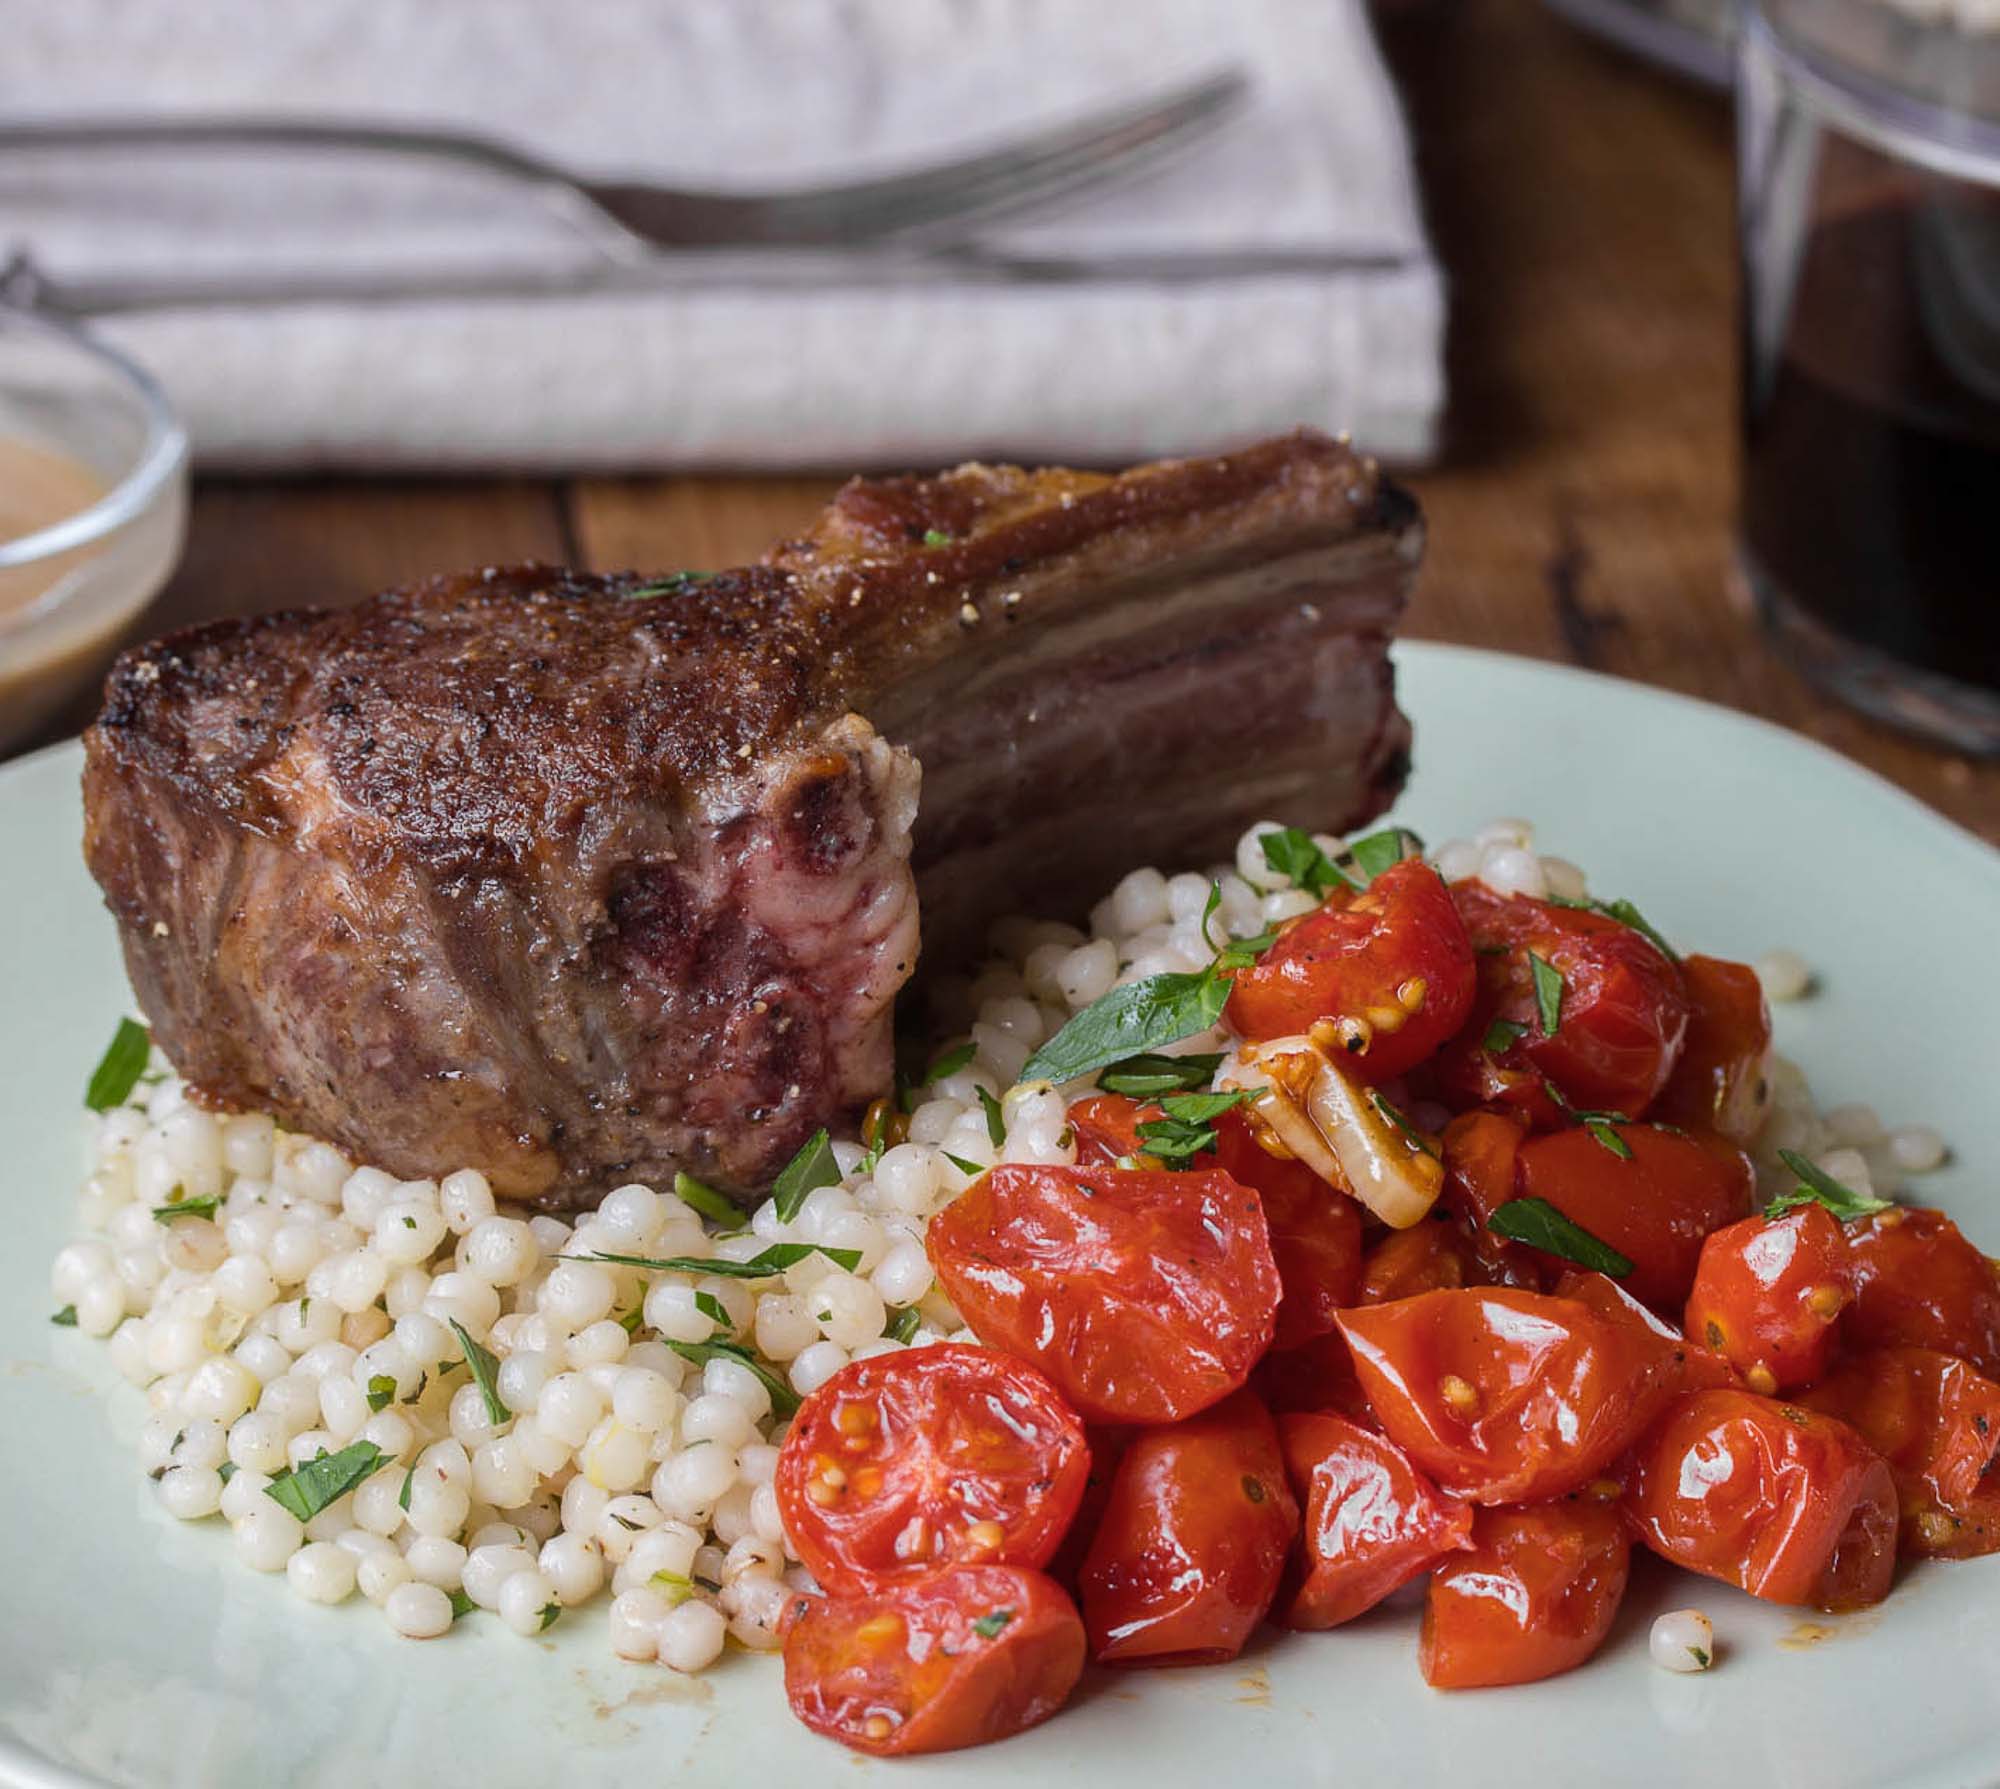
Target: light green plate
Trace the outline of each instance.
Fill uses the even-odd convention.
[[[1100,1786],[1442,1784],[1974,1785],[2000,1781],[2000,1559],[1915,1570],[1876,1612],[1822,1624],[1644,1563],[1612,1641],[1580,1672],[1526,1689],[1436,1695],[1417,1676],[1413,1611],[1384,1609],[1335,1634],[1263,1639],[1231,1667],[1093,1679],[1072,1709],[1030,1736],[979,1752],[897,1765],[853,1759],[790,1721],[773,1661],[734,1654],[697,1681],[611,1656],[601,1604],[528,1643],[479,1614],[434,1644],[403,1642],[365,1604],[317,1608],[238,1566],[220,1522],[181,1526],[158,1511],[131,1449],[141,1400],[113,1382],[97,1342],[48,1325],[47,1259],[70,1230],[83,1083],[126,1000],[110,925],[78,860],[78,751],[65,747],[0,772],[0,1125],[13,1225],[0,1269],[0,1380],[7,1466],[0,1478],[0,1781],[264,1789],[893,1783],[897,1789],[1064,1780]],[[1728,956],[1793,946],[1822,971],[1824,994],[1779,1014],[1780,1046],[1805,1062],[1824,1101],[1870,1099],[1892,1120],[1933,1122],[1954,1141],[1958,1161],[1925,1187],[1988,1244],[2000,1246],[2000,855],[1824,749],[1750,719],[1631,685],[1465,650],[1407,645],[1398,652],[1419,755],[1403,818],[1435,841],[1504,813],[1535,818],[1543,846],[1585,864],[1599,892],[1631,895],[1668,934]],[[1647,1662],[1645,1628],[1655,1612],[1690,1602],[1713,1615],[1722,1655],[1709,1676],[1670,1677]]]

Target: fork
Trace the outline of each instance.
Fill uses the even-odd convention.
[[[207,146],[365,150],[449,160],[576,196],[636,241],[653,248],[810,247],[920,241],[1024,211],[1129,172],[1221,123],[1240,103],[1249,86],[1243,74],[1226,68],[1143,101],[1113,107],[982,153],[883,178],[783,192],[735,194],[686,190],[647,183],[590,179],[509,143],[473,132],[333,119],[235,118],[118,118],[0,124],[0,149]]]

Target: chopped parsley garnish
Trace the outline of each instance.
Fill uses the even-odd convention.
[[[1353,884],[1333,860],[1308,834],[1297,828],[1285,827],[1261,835],[1260,844],[1266,864],[1271,870],[1288,878],[1296,886],[1322,899],[1335,887],[1354,888]]]
[[[1409,858],[1421,856],[1424,844],[1417,834],[1405,828],[1392,827],[1365,836],[1351,843],[1344,855],[1360,872],[1363,883],[1371,882],[1389,868]]]
[[[921,1085],[929,1086],[962,1070],[972,1062],[976,1053],[974,1044],[968,1041],[938,1055],[926,1068],[921,1079]]]
[[[1529,951],[1528,956],[1542,1031],[1545,1037],[1553,1038],[1559,1031],[1565,986],[1561,972],[1535,952]]]
[[[706,1291],[697,1291],[694,1295],[694,1302],[698,1311],[707,1317],[725,1333],[733,1332],[734,1325],[726,1308],[716,1296]]]
[[[917,1307],[909,1306],[892,1314],[885,1325],[883,1333],[884,1337],[907,1345],[921,1325],[921,1316]]]
[[[989,1138],[996,1149],[1003,1147],[1006,1140],[1006,1126],[1000,1101],[982,1085],[976,1088],[983,1109]]]
[[[1000,1607],[971,1622],[973,1630],[984,1639],[995,1639],[1014,1619],[1016,1611],[1011,1607]]]
[[[1205,1088],[1224,1059],[1221,1053],[1196,1053],[1177,1057],[1157,1054],[1140,1054],[1109,1066],[1099,1077],[1098,1084],[1104,1091],[1146,1100],[1171,1092]]]
[[[809,1193],[820,1188],[837,1185],[842,1177],[832,1151],[829,1132],[823,1126],[805,1144],[778,1175],[772,1197],[780,1221],[789,1223],[794,1219]]]
[[[926,530],[923,536],[923,545],[929,548],[941,548],[954,544],[954,536],[947,532],[933,527]]]
[[[152,1214],[156,1222],[167,1223],[183,1217],[210,1217],[218,1210],[220,1202],[217,1197],[210,1196],[205,1198],[175,1201],[153,1208]]]
[[[681,570],[621,593],[623,600],[640,600],[676,594],[710,580],[718,574],[688,570]]]
[[[371,1412],[379,1413],[396,1397],[397,1382],[392,1375],[379,1374],[369,1377],[365,1397]]]
[[[727,1196],[683,1172],[676,1171],[673,1182],[673,1189],[676,1196],[702,1216],[721,1223],[733,1223],[740,1218],[740,1211]]]
[[[391,1457],[372,1441],[362,1440],[332,1454],[322,1452],[314,1459],[280,1473],[264,1489],[265,1494],[300,1521],[307,1522],[389,1462]]]
[[[1795,1188],[1776,1197],[1765,1207],[1764,1216],[1774,1218],[1806,1204],[1819,1204],[1844,1223],[1891,1209],[1893,1201],[1856,1192],[1798,1153],[1788,1150],[1779,1150],[1780,1161],[1797,1177],[1799,1183]]]
[[[75,1305],[70,1303],[51,1316],[50,1321],[53,1325],[63,1327],[77,1327],[78,1317]]]
[[[861,1251],[797,1242],[772,1243],[749,1260],[740,1262],[717,1258],[691,1257],[644,1257],[600,1251],[559,1257],[566,1260],[587,1261],[659,1271],[732,1278],[756,1279],[773,1277],[816,1253],[824,1256],[843,1269],[851,1272],[860,1261]]]
[[[1546,897],[1550,905],[1593,912],[1613,919],[1640,933],[1671,961],[1679,963],[1679,955],[1660,932],[1649,923],[1633,902],[1622,898],[1607,902],[1591,898],[1575,899],[1551,895]]]
[[[1377,1111],[1398,1131],[1411,1146],[1424,1154],[1441,1159],[1436,1145],[1407,1115],[1389,1101],[1377,1089],[1370,1087],[1368,1091],[1368,1098]]]
[[[1527,1033],[1528,1028],[1518,1022],[1496,1017],[1488,1027],[1482,1041],[1482,1048],[1491,1054],[1501,1054]]]
[[[643,1322],[643,1307],[636,1307],[617,1316],[616,1320],[628,1335],[635,1334]]]
[[[1527,1244],[1613,1278],[1624,1278],[1634,1270],[1632,1261],[1569,1219],[1546,1200],[1538,1198],[1518,1198],[1500,1205],[1487,1220],[1487,1229],[1500,1236]]]
[[[234,1475],[238,1468],[234,1460],[224,1460],[217,1469],[219,1478],[226,1485]]]
[[[499,1396],[495,1383],[499,1362],[493,1354],[473,1339],[457,1319],[448,1319],[449,1326],[457,1336],[467,1364],[481,1393],[489,1419],[495,1426],[510,1421],[513,1413]]]
[[[410,1510],[415,1468],[413,1464],[407,1471],[398,1496],[399,1507],[406,1512]]]
[[[1135,1131],[1146,1152],[1169,1166],[1187,1166],[1194,1155],[1215,1151],[1219,1139],[1211,1121],[1253,1097],[1247,1089],[1220,1093],[1188,1093],[1168,1095],[1162,1102],[1165,1117],[1136,1124]]]
[[[712,1360],[732,1360],[748,1368],[764,1385],[771,1398],[773,1413],[783,1419],[797,1412],[800,1400],[791,1387],[755,1358],[748,1349],[736,1343],[719,1341],[687,1342],[668,1339],[667,1346],[694,1364],[704,1364]]]
[[[477,1606],[469,1595],[462,1589],[454,1589],[449,1594],[452,1617],[454,1622],[471,1612]]]
[[[1705,1670],[1709,1668],[1711,1663],[1711,1653],[1707,1649],[1691,1645],[1686,1648],[1689,1655],[1695,1662],[1699,1668]]]
[[[105,1112],[124,1104],[144,1072],[150,1055],[150,1034],[146,1027],[128,1018],[121,1018],[111,1041],[90,1077],[85,1094],[85,1104],[92,1111]]]
[[[969,1177],[976,1179],[987,1171],[984,1165],[948,1152],[943,1152],[947,1160]]]
[[[1614,1128],[1610,1121],[1601,1117],[1593,1116],[1584,1120],[1583,1127],[1589,1136],[1603,1148],[1621,1160],[1633,1160],[1633,1152],[1629,1144]]]
[[[560,1617],[562,1609],[560,1604],[553,1601],[543,1606],[540,1612],[538,1631],[546,1631]]]

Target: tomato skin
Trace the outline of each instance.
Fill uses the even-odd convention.
[[[1924,1346],[1963,1358],[1989,1376],[2000,1377],[2000,1290],[1992,1265],[1940,1211],[1900,1207],[1846,1226],[1856,1295],[1843,1323],[1848,1341],[1858,1348]]]
[[[1476,1111],[1459,1115],[1446,1126],[1439,1143],[1447,1172],[1441,1202],[1461,1216],[1468,1228],[1470,1248],[1481,1268],[1465,1282],[1516,1285],[1532,1291],[1547,1289],[1546,1255],[1498,1236],[1485,1226],[1492,1212],[1516,1196],[1517,1159],[1529,1126],[1519,1114]]]
[[[1338,1626],[1371,1608],[1447,1554],[1470,1545],[1473,1506],[1444,1496],[1393,1442],[1359,1425],[1328,1413],[1292,1413],[1279,1418],[1279,1433],[1292,1485],[1305,1504],[1304,1559],[1277,1618],[1287,1628],[1318,1630]]]
[[[1078,1165],[1110,1165],[1120,1158],[1144,1152],[1145,1144],[1137,1135],[1137,1124],[1165,1118],[1165,1109],[1154,1102],[1141,1102],[1128,1096],[1099,1093],[1087,1096],[1071,1105],[1067,1116],[1076,1136]]]
[[[948,1296],[983,1342],[1041,1366],[1079,1415],[1092,1422],[1153,1424],[1183,1420],[1238,1390],[1272,1339],[1281,1289],[1258,1196],[1219,1171],[1151,1171],[1003,1163],[989,1171],[930,1221],[928,1253]]]
[[[1471,940],[1445,885],[1434,870],[1417,859],[1386,868],[1360,895],[1336,890],[1319,908],[1288,927],[1257,963],[1237,974],[1225,1018],[1241,1036],[1265,1041],[1310,1031],[1317,1022],[1362,1021],[1366,1047],[1346,1043],[1345,1066],[1359,1080],[1378,1083],[1406,1074],[1460,1028],[1472,1008],[1477,979]]]
[[[1356,1302],[1364,1307],[1390,1303],[1432,1291],[1453,1290],[1486,1283],[1487,1277],[1464,1231],[1457,1225],[1435,1217],[1379,1237],[1364,1257]]]
[[[1252,1393],[1242,1392],[1187,1422],[1138,1434],[1120,1461],[1103,1516],[1079,1575],[1080,1600],[1093,1658],[1100,1664],[1146,1666],[1213,1662],[1235,1657],[1270,1607],[1300,1522],[1272,1418]]]
[[[1797,1208],[1776,1219],[1749,1218],[1716,1231],[1704,1242],[1686,1310],[1686,1330],[1745,1374],[1752,1389],[1768,1395],[1810,1383],[1823,1372],[1835,1346],[1839,1314],[1849,1300],[1852,1272],[1841,1224],[1817,1204]]]
[[[1728,1360],[1680,1331],[1622,1289],[1619,1283],[1602,1274],[1573,1268],[1564,1274],[1553,1289],[1556,1296],[1581,1303],[1610,1322],[1635,1327],[1666,1342],[1674,1349],[1681,1387],[1685,1390],[1738,1385],[1738,1375]]]
[[[1774,1602],[1839,1610],[1867,1606],[1886,1594],[1894,1566],[1899,1503],[1890,1469],[1853,1428],[1835,1418],[1736,1389],[1693,1392],[1673,1405],[1634,1450],[1628,1463],[1624,1508],[1640,1540],[1665,1559]]]
[[[1474,879],[1453,884],[1451,891],[1477,951],[1479,990],[1469,1023],[1438,1055],[1437,1074],[1452,1103],[1462,1108],[1495,1102],[1517,1107],[1543,1126],[1559,1120],[1540,1083],[1546,1077],[1577,1109],[1617,1111],[1638,1119],[1667,1083],[1686,1035],[1690,1007],[1679,969],[1642,934],[1604,915],[1493,892]],[[1565,983],[1556,1034],[1543,1032],[1529,953],[1552,965]],[[1524,1029],[1502,1050],[1487,1051],[1484,1038],[1496,1018]]]
[[[2000,1386],[1955,1357],[1920,1348],[1890,1348],[1852,1356],[1797,1401],[1848,1423],[1886,1460],[1895,1478],[1901,1510],[1903,1551],[1918,1555],[1962,1551],[1969,1541],[1961,1512],[1979,1512],[1982,1480],[2000,1445]],[[1998,1536],[1974,1551],[2000,1546]]]
[[[1259,1142],[1241,1109],[1232,1109],[1213,1121],[1218,1140],[1215,1158],[1222,1171],[1257,1194],[1265,1214],[1282,1290],[1273,1347],[1292,1348],[1333,1330],[1337,1311],[1354,1302],[1361,1282],[1363,1230],[1360,1206],[1300,1161],[1272,1156]]]
[[[1573,1669],[1594,1654],[1611,1628],[1628,1582],[1630,1542],[1614,1507],[1582,1499],[1477,1511],[1469,1551],[1450,1555],[1433,1576],[1427,1596],[1418,1659],[1427,1683],[1438,1689],[1490,1687],[1536,1681]]]
[[[1754,970],[1741,963],[1691,954],[1679,966],[1690,1003],[1690,1021],[1677,1065],[1649,1114],[1656,1120],[1715,1134],[1742,1146],[1755,1138],[1768,1112],[1770,1100],[1768,1071],[1772,1032],[1769,1009]]]
[[[1295,1411],[1329,1411],[1363,1426],[1375,1428],[1376,1420],[1359,1383],[1348,1346],[1337,1330],[1293,1349],[1270,1351],[1253,1374],[1251,1385],[1274,1414]]]
[[[1687,1298],[1707,1234],[1748,1215],[1754,1201],[1755,1173],[1746,1155],[1720,1142],[1708,1143],[1643,1124],[1610,1127],[1630,1152],[1630,1159],[1621,1158],[1582,1126],[1533,1137],[1520,1149],[1517,1170],[1519,1196],[1543,1199],[1633,1263],[1633,1272],[1621,1281],[1627,1291],[1646,1304],[1679,1312]]]
[[[1344,1313],[1340,1322],[1365,1393],[1382,1427],[1443,1489],[1482,1504],[1542,1501],[1577,1489],[1604,1472],[1683,1385],[1686,1349],[1631,1323],[1607,1320],[1580,1302],[1498,1288],[1437,1292]]]
[[[780,1451],[774,1484],[782,1518],[800,1560],[829,1592],[875,1592],[959,1562],[1042,1565],[1055,1553],[1083,1494],[1090,1463],[1083,1426],[1042,1373],[1021,1361],[965,1344],[943,1344],[849,1363],[803,1401]],[[997,1548],[975,1527],[996,1523],[1004,1536]],[[926,1545],[911,1547],[905,1531],[920,1522]]]
[[[787,1608],[783,1649],[787,1697],[794,1715],[811,1729],[859,1751],[883,1757],[953,1750],[1009,1737],[1047,1718],[1064,1704],[1080,1677],[1086,1656],[1085,1632],[1076,1611],[1060,1587],[1040,1572],[1011,1566],[959,1566],[877,1592],[827,1598],[799,1596]],[[992,1620],[1011,1610],[998,1632],[984,1635],[975,1624]]]

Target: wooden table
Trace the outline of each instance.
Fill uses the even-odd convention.
[[[1432,520],[1431,551],[1407,631],[1606,670],[1749,709],[1806,731],[1888,776],[1957,819],[2000,840],[2000,768],[1935,753],[1835,707],[1773,658],[1746,617],[1731,584],[1734,341],[1730,115],[1726,101],[1597,48],[1526,0],[1446,0],[1388,14],[1384,33],[1409,97],[1434,227],[1453,282],[1451,441],[1443,464],[1410,478]],[[720,477],[201,482],[186,559],[147,630],[230,612],[343,601],[435,569],[535,557],[601,568],[709,567],[747,559],[811,513],[832,489],[829,479]]]

